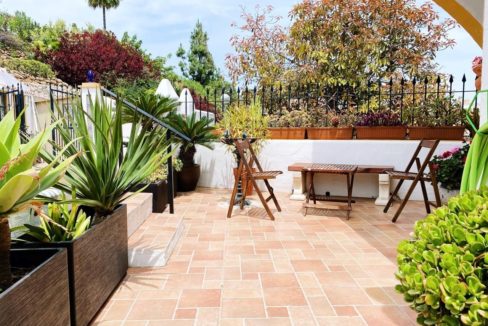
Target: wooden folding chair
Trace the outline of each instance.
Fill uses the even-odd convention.
[[[282,171],[264,171],[256,156],[249,139],[234,139],[233,141],[240,156],[240,163],[237,172],[237,178],[235,178],[235,182],[232,193],[227,216],[229,218],[231,217],[238,187],[239,179],[242,183],[243,195],[240,200],[240,208],[243,209],[246,197],[247,182],[252,182],[253,186],[261,201],[269,217],[273,220],[275,219],[267,203],[272,199],[278,211],[282,211],[280,207],[273,190],[268,181],[283,173]],[[269,192],[270,196],[267,198],[264,197],[257,184],[257,180],[263,180]],[[253,165],[256,164],[257,171],[253,171]]]
[[[384,214],[388,211],[398,193],[399,190],[405,180],[412,180],[412,183],[391,222],[395,222],[398,218],[410,197],[418,182],[420,182],[425,206],[428,215],[431,211],[429,206],[439,207],[441,203],[435,170],[431,166],[430,161],[439,143],[439,140],[422,140],[419,144],[405,170],[403,171],[387,171],[387,173],[391,179],[396,179],[400,180],[391,195],[387,204],[384,209]],[[435,203],[429,202],[425,182],[431,182],[434,190],[435,198]],[[419,157],[422,149],[429,149],[422,164]],[[410,172],[414,164],[416,165],[417,172]],[[425,172],[428,165],[430,174]]]

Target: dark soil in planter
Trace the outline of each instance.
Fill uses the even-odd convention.
[[[152,183],[148,185],[146,184],[140,184],[133,190],[138,190],[147,185],[143,192],[152,194],[152,211],[156,213],[161,213],[165,210],[168,203],[168,184],[166,180],[163,180],[156,183]]]
[[[200,175],[200,165],[196,164],[192,166],[183,166],[181,170],[177,173],[178,177],[177,176],[178,191],[184,192],[193,191],[196,189]]]
[[[68,280],[67,253],[65,249],[12,249],[10,253],[12,269],[16,281],[11,287],[0,293],[0,325],[60,325],[64,326],[69,324],[70,316]]]
[[[74,241],[53,243],[14,243],[14,247],[51,248],[66,248],[68,252],[68,263],[71,318],[71,325],[88,325],[126,275],[128,264],[127,219],[127,210],[126,205],[121,205],[109,216],[105,217],[102,221],[91,228],[84,234]]]

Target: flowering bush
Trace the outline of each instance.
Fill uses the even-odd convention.
[[[270,117],[269,126],[272,127],[299,127],[304,128],[312,126],[312,118],[310,114],[305,110],[294,110],[290,111],[284,111],[281,116],[277,115],[273,115]]]
[[[129,45],[120,43],[113,33],[106,32],[98,30],[98,31],[91,33],[87,31],[82,33],[66,33],[61,36],[60,43],[58,48],[44,53],[38,52],[37,57],[51,66],[59,78],[74,86],[78,85],[86,80],[86,74],[88,70],[94,70],[96,81],[100,81],[109,86],[115,85],[118,79],[133,81],[144,76],[144,75],[153,73],[153,68],[149,63],[145,63],[144,59],[140,53]]]
[[[442,187],[449,190],[455,190],[460,189],[461,182],[464,166],[470,145],[468,143],[463,146],[454,148],[439,155],[434,156],[431,162],[431,168],[437,172],[437,179]]]
[[[355,126],[366,126],[370,127],[375,126],[398,126],[403,125],[398,114],[393,112],[372,112],[368,113],[365,113],[358,116],[355,123]]]

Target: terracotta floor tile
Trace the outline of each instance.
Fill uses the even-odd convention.
[[[416,220],[425,216],[422,202],[409,202],[398,222],[394,224],[390,222],[394,212],[386,214],[371,200],[357,199],[351,219],[347,221],[343,213],[333,214],[309,210],[307,216],[302,216],[302,202],[288,200],[289,194],[277,194],[283,211],[276,214],[276,221],[270,221],[261,207],[241,211],[235,210],[231,219],[225,218],[229,191],[200,188],[195,192],[183,193],[176,198],[176,215],[184,219],[185,229],[166,267],[158,268],[130,268],[126,277],[98,317],[94,325],[118,326],[225,325],[237,326],[254,325],[328,325],[372,325],[414,325],[416,315],[395,291],[396,249],[399,241],[408,237]],[[137,236],[130,240],[149,245],[167,238],[171,224],[162,224],[162,219],[155,219],[150,229],[136,231]],[[166,223],[172,215],[163,213]],[[254,195],[251,200],[260,203]]]
[[[223,299],[222,312],[222,318],[248,318],[265,317],[266,315],[262,299]]]
[[[197,311],[196,309],[176,309],[175,315],[175,319],[195,319]]]
[[[325,293],[332,305],[367,305],[372,304],[371,300],[361,288],[357,287],[332,287],[322,287]]]
[[[132,307],[126,320],[149,320],[168,319],[172,318],[175,310],[177,301],[168,299],[169,300],[140,300],[136,301]]]
[[[299,285],[295,274],[291,273],[261,273],[261,281],[263,288],[298,287]]]
[[[180,308],[187,308],[210,307],[220,307],[221,289],[201,289],[203,290],[195,289],[183,290],[180,298],[179,305]]]
[[[267,288],[263,289],[264,293],[264,298],[267,306],[301,306],[306,305],[306,301],[301,289],[297,287],[286,287],[284,288]]]
[[[288,311],[289,310],[285,307],[268,307],[267,310],[268,316],[271,317],[287,317],[289,316]]]
[[[328,269],[321,260],[291,260],[291,262],[296,272],[324,272],[328,270]]]

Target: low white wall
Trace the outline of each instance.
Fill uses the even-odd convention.
[[[291,193],[293,173],[288,171],[288,166],[296,162],[331,163],[336,163],[366,165],[390,165],[399,170],[403,170],[409,161],[419,141],[369,140],[267,140],[259,155],[261,163],[264,169],[275,170],[281,170],[285,173],[270,183],[276,191]],[[216,188],[232,188],[233,184],[232,168],[234,167],[234,158],[225,144],[216,143],[213,151],[199,145],[196,156],[196,162],[201,165],[201,177],[198,186]],[[333,195],[346,195],[346,189],[345,176],[324,175],[317,175],[315,181],[316,191],[319,195],[328,191]],[[373,174],[357,174],[355,181],[353,193],[355,197],[375,198],[378,194],[378,176]],[[462,144],[460,141],[442,141],[435,152],[440,153]],[[420,187],[418,185],[411,199],[416,200],[422,200]],[[408,188],[409,184],[405,183],[399,196],[403,196]],[[429,183],[428,188],[430,198],[434,199],[432,189]]]

